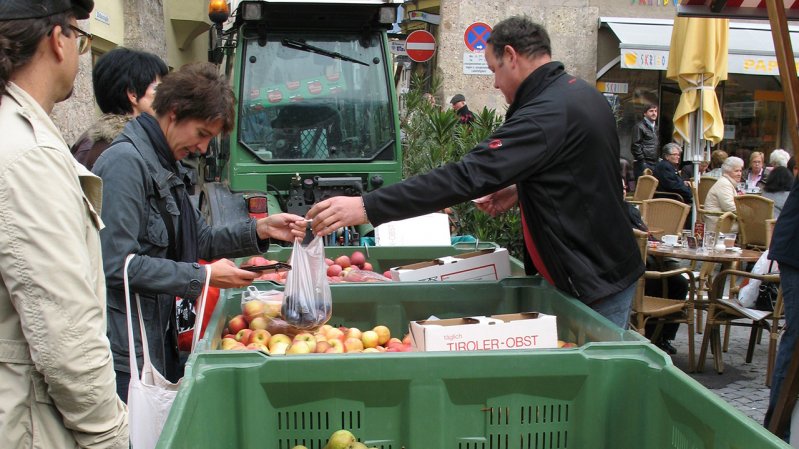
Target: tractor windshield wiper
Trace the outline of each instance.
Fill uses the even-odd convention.
[[[289,39],[282,39],[282,45],[289,48],[305,51],[322,55],[332,58],[360,64],[368,67],[369,64],[342,54],[337,52],[332,52],[300,41]]]

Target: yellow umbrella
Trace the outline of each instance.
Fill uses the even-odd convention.
[[[689,143],[685,147],[684,160],[698,161],[709,160],[705,143],[717,144],[723,139],[724,126],[715,89],[719,82],[727,79],[728,65],[728,19],[676,17],[674,21],[668,60],[667,77],[678,82],[682,92],[673,120],[674,124],[674,140],[680,143]],[[692,114],[700,108],[701,114]],[[694,132],[695,128],[702,132]]]

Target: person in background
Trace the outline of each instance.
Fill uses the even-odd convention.
[[[790,154],[786,151],[782,149],[776,149],[771,152],[769,159],[769,166],[773,168],[780,166],[787,167],[788,162],[791,158]]]
[[[782,211],[794,181],[795,176],[786,167],[778,166],[772,169],[762,188],[762,196],[774,201],[774,218],[778,218]]]
[[[677,354],[677,350],[672,343],[679,328],[679,323],[664,323],[659,338],[654,343],[662,350],[671,355]],[[686,300],[689,288],[688,280],[682,276],[671,276],[666,279],[667,298]],[[667,271],[679,268],[679,264],[674,258],[656,258],[650,255],[646,259],[646,269],[653,271]],[[634,205],[625,201],[628,213],[628,217],[633,228],[645,232],[649,231],[641,216],[639,209]],[[663,297],[663,281],[659,279],[646,279],[645,284],[645,296]],[[645,330],[645,337],[651,340],[656,327],[656,323],[646,323]]]
[[[787,161],[786,168],[792,173],[795,178],[799,175],[799,170],[797,167],[795,157],[791,157],[788,162]]]
[[[721,167],[723,174],[713,186],[709,189],[704,205],[704,209],[710,212],[735,212],[736,208],[734,201],[735,196],[738,195],[737,185],[741,182],[742,173],[744,164],[742,159],[734,156],[727,157]],[[718,216],[708,215],[705,219],[707,230],[715,230],[715,225],[718,220]],[[737,232],[737,222],[732,228],[731,232]]]
[[[97,103],[103,115],[81,135],[71,149],[72,155],[90,171],[99,156],[121,132],[127,122],[144,112],[154,115],[152,104],[157,86],[161,78],[168,73],[168,66],[157,56],[150,53],[120,47],[110,51],[97,60],[92,73],[93,86]]]
[[[759,192],[763,185],[768,173],[764,165],[764,154],[758,151],[754,151],[750,154],[749,163],[749,167],[742,173],[742,180],[745,184],[745,192]]]
[[[632,164],[628,160],[624,158],[620,158],[620,166],[622,177],[624,181],[625,185],[625,191],[634,192],[637,180],[634,176]]]
[[[466,104],[466,100],[463,94],[456,94],[451,98],[450,103],[452,108],[458,116],[460,123],[468,125],[472,123],[474,119],[472,112],[468,108]]]
[[[262,219],[211,227],[190,200],[188,192],[187,169],[178,162],[193,152],[205,153],[212,137],[232,129],[235,111],[234,95],[225,78],[209,63],[188,64],[163,78],[153,104],[154,116],[144,112],[127,124],[122,133],[96,161],[94,172],[102,178],[105,203],[101,217],[105,225],[101,237],[108,295],[108,332],[117,378],[117,393],[126,401],[130,375],[123,272],[126,256],[136,254],[130,263],[129,276],[131,292],[140,294],[151,361],[156,369],[173,383],[183,376],[183,366],[179,358],[176,329],[176,296],[191,300],[200,296],[206,277],[206,267],[197,263],[198,259],[247,256],[267,252],[269,238],[287,241],[304,236],[305,221],[301,217],[289,214],[274,214]],[[239,268],[229,259],[221,259],[211,264],[210,285],[221,288],[239,288],[249,285],[257,275]],[[134,325],[134,339],[140,367],[142,362],[140,329]],[[293,222],[298,227],[289,229]]]
[[[437,105],[435,97],[430,93],[429,92],[423,94],[423,99],[432,107],[437,109]]]
[[[694,170],[694,166],[695,162],[688,162],[683,165],[680,171],[680,176],[684,181],[688,181],[693,179],[695,175]],[[709,165],[709,161],[701,161],[697,164],[699,164],[698,176],[701,177],[706,175],[708,170]]]
[[[771,382],[771,388],[769,404],[766,412],[764,425],[768,427],[783,385],[784,379],[792,358],[799,334],[799,182],[794,182],[781,214],[775,225],[772,240],[769,246],[769,259],[778,262],[780,270],[780,286],[783,294],[785,327],[779,345]]]
[[[662,154],[662,159],[658,162],[653,171],[653,175],[658,179],[657,191],[673,193],[680,195],[683,203],[692,204],[692,193],[689,182],[682,179],[677,170],[679,166],[682,148],[676,143],[668,143],[663,147]]]
[[[658,162],[659,144],[659,139],[657,126],[658,108],[656,104],[648,104],[644,112],[642,120],[636,125],[633,131],[631,150],[634,159],[635,177],[641,176],[646,168],[654,171],[655,166]]]
[[[716,178],[720,178],[722,175],[722,166],[724,162],[728,157],[728,155],[725,151],[721,150],[714,150],[711,154],[711,158],[709,166],[709,170],[705,175]]]
[[[0,229],[0,411],[0,448],[22,448],[45,449],[61,448],[128,449],[129,441],[127,406],[116,396],[109,344],[106,334],[106,296],[100,247],[101,181],[73,159],[66,143],[49,116],[56,104],[70,98],[79,65],[79,56],[91,48],[91,35],[79,28],[77,19],[88,19],[94,4],[92,0],[3,0],[0,4],[0,134],[4,139],[0,153]]]
[[[448,206],[477,198],[477,207],[493,216],[504,212],[517,205],[521,208],[521,224],[528,257],[526,265],[529,275],[537,272],[558,289],[580,300],[623,329],[627,327],[637,279],[644,272],[644,265],[629,225],[619,183],[619,141],[613,114],[607,101],[593,86],[567,73],[562,63],[551,60],[551,44],[546,30],[526,17],[516,16],[500,21],[492,31],[485,54],[488,67],[494,74],[494,84],[510,104],[504,123],[458,162],[450,163],[426,173],[367,193],[361,197],[339,196],[319,202],[306,215],[313,220],[313,231],[320,235],[330,234],[341,227],[370,222],[374,225],[433,212]]]

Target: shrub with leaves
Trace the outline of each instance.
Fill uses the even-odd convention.
[[[449,108],[443,110],[425,100],[423,88],[427,83],[425,79],[415,76],[411,81],[411,88],[404,98],[405,109],[402,119],[404,161],[404,177],[408,177],[427,172],[433,169],[459,160],[480,142],[488,137],[504,120],[496,111],[485,108],[474,114],[474,122],[470,125],[461,125],[456,114]],[[523,249],[520,212],[517,206],[497,217],[491,217],[475,207],[472,201],[452,206],[457,233],[463,235],[470,234],[482,241],[492,241],[507,249],[515,257],[521,258]],[[439,86],[438,82],[433,79],[432,86]]]

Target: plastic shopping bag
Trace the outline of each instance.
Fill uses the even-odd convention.
[[[761,292],[761,281],[756,279],[745,279],[738,293],[738,301],[743,307],[752,308],[756,307],[757,300]],[[766,249],[761,255],[751,271],[754,274],[760,274],[779,273],[779,268],[777,263],[769,260],[768,257],[769,252]],[[771,286],[763,289],[771,290]],[[774,292],[776,295],[776,288],[774,288]]]
[[[332,295],[327,276],[327,267],[325,260],[323,241],[320,237],[315,237],[307,246],[303,246],[300,241],[295,241],[290,261],[292,268],[287,277],[286,282],[285,294],[281,311],[282,317],[287,323],[299,329],[310,330],[318,328],[329,320],[332,312]]]

